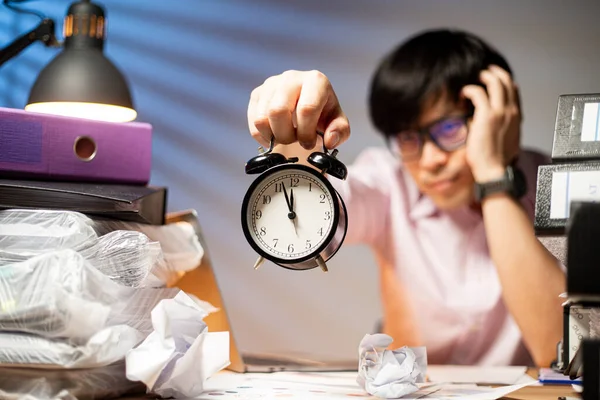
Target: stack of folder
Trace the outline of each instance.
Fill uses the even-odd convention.
[[[566,264],[566,232],[573,204],[582,201],[600,201],[600,94],[570,94],[559,96],[555,125],[551,164],[540,166],[538,172],[535,218],[534,225],[537,236],[562,262]]]
[[[85,214],[157,225],[164,224],[167,199],[167,188],[149,186],[152,151],[152,126],[146,123],[113,123],[42,114],[13,109],[0,108],[0,209],[18,208],[48,209],[77,211]]]
[[[567,274],[566,298],[564,302],[564,315],[563,338],[558,348],[557,363],[558,369],[565,370],[573,360],[583,340],[590,336],[590,310],[600,308],[597,266],[598,257],[595,249],[600,218],[600,211],[595,203],[600,202],[600,94],[591,94],[571,94],[559,96],[554,134],[551,164],[540,166],[538,172],[535,218],[534,225],[536,234],[542,243],[566,266]]]
[[[536,232],[541,236],[560,236],[565,234],[571,208],[573,202],[584,201],[591,201],[595,202],[600,200],[600,94],[575,94],[559,96],[552,154],[552,164],[539,167],[538,174],[535,225]]]
[[[168,276],[170,263],[159,245],[142,233],[146,229],[160,229],[165,222],[167,188],[149,186],[152,151],[152,126],[145,123],[112,123],[41,114],[0,107],[0,377],[0,396],[58,392],[62,390],[85,397],[92,395],[115,395],[132,390],[145,390],[139,382],[129,382],[125,376],[124,352],[138,343],[151,330],[150,311],[161,299],[173,298],[178,290],[168,288],[161,276]],[[85,343],[89,336],[107,327],[117,341],[110,348],[116,353],[107,359],[105,350]],[[103,326],[102,314],[80,312],[87,307],[110,313]],[[95,365],[92,369],[78,370],[80,365]],[[191,252],[201,257],[202,249],[192,248]],[[99,354],[87,354],[96,347]],[[114,309],[118,303],[124,309]],[[69,331],[68,326],[78,327]]]

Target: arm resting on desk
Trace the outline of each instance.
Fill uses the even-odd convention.
[[[561,340],[563,319],[560,295],[565,289],[565,276],[556,260],[536,238],[532,224],[523,208],[507,194],[498,194],[484,200],[482,206],[485,228],[491,256],[496,266],[501,284],[504,301],[520,329],[525,343],[538,367],[548,367],[556,355],[556,345]]]

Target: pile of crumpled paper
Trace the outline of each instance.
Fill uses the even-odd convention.
[[[147,226],[119,221],[95,220],[74,211],[3,210],[0,214],[0,398],[54,398],[69,399],[89,397],[100,398],[116,397],[127,393],[149,391],[164,396],[193,396],[201,392],[204,380],[229,364],[229,332],[209,332],[203,318],[214,310],[212,306],[177,289],[168,288],[182,273],[199,265],[204,252],[192,228],[182,223],[159,226]]]

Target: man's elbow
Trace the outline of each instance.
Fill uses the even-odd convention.
[[[556,351],[556,343],[548,343],[530,352],[536,367],[541,368],[549,368],[554,361],[555,361],[557,356]]]

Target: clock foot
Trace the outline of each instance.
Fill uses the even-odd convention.
[[[322,270],[324,272],[328,272],[328,268],[325,262],[321,256],[318,256],[316,259],[316,261],[318,265]]]
[[[261,266],[265,259],[261,256],[257,259],[257,260],[254,265],[254,269],[256,270]]]

